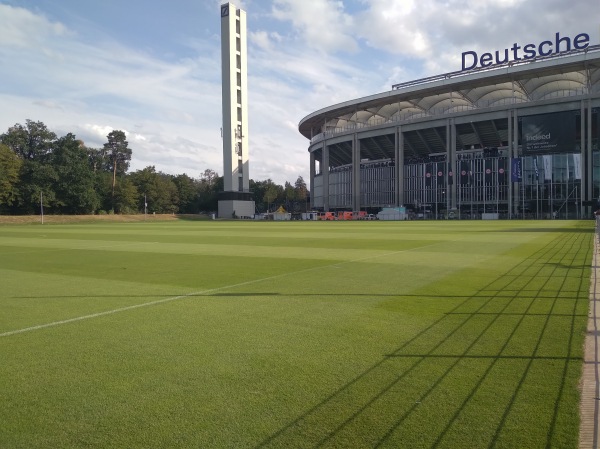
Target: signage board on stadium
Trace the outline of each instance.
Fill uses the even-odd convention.
[[[577,35],[572,39],[567,36],[562,37],[557,31],[554,40],[545,40],[538,44],[531,43],[521,46],[517,43],[513,43],[512,47],[490,53],[484,53],[480,55],[474,51],[467,51],[462,53],[462,71],[471,70],[477,68],[482,68],[490,66],[494,64],[500,64],[512,61],[529,60],[541,56],[547,56],[573,50],[583,50],[589,46],[590,40],[589,34],[585,33],[581,33]]]
[[[578,111],[565,111],[561,112],[532,115],[522,117],[521,136],[523,155],[549,154],[556,153],[574,152],[577,135],[577,115]]]

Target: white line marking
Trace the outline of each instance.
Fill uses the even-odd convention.
[[[148,302],[119,308],[111,310],[48,323],[0,333],[0,338],[61,325],[114,314],[135,309],[174,301],[191,297],[205,295],[214,292],[271,280],[283,277],[316,270],[328,268],[337,268],[341,265],[382,257],[384,257],[436,245],[438,242],[423,246],[382,254],[365,257],[346,261],[333,263],[329,265],[325,265],[267,277],[243,282],[235,284],[190,293]]]

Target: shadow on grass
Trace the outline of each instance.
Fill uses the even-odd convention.
[[[501,230],[497,230],[483,231],[484,232],[500,232],[519,233],[524,232],[529,233],[533,232],[540,233],[563,233],[567,232],[570,233],[593,234],[595,230],[592,224],[590,228],[574,227],[534,227],[530,228],[528,227],[505,229]]]
[[[582,265],[584,264],[576,265],[572,265],[560,263],[552,262],[547,262],[546,265],[551,265],[560,268],[572,270],[579,269],[585,269],[590,268],[590,265]]]
[[[441,383],[450,376],[463,359],[477,359],[489,362],[486,369],[470,384],[462,400],[436,404],[437,410],[446,409],[444,422],[424,423],[427,432],[412,436],[424,447],[436,448],[443,444],[446,448],[457,436],[465,440],[457,443],[461,448],[478,438],[483,447],[494,448],[501,441],[525,440],[532,428],[544,427],[545,441],[536,441],[536,446],[551,447],[556,433],[560,409],[563,414],[577,414],[577,407],[563,410],[567,405],[562,402],[570,363],[581,364],[582,356],[572,354],[573,335],[577,328],[576,318],[587,316],[576,313],[578,303],[588,297],[573,297],[571,313],[554,313],[555,306],[563,299],[560,288],[556,289],[556,295],[546,297],[550,304],[550,312],[545,314],[533,313],[532,307],[543,296],[533,293],[523,296],[524,287],[514,291],[510,297],[503,293],[504,276],[523,279],[536,276],[544,267],[544,261],[556,254],[562,255],[561,263],[555,265],[555,272],[538,291],[542,290],[552,278],[555,286],[558,277],[565,284],[568,272],[556,269],[562,264],[568,267],[568,259],[573,253],[567,250],[576,248],[579,253],[591,247],[589,239],[578,239],[574,234],[569,238],[558,238],[539,250],[535,257],[524,260],[455,307],[365,370],[259,442],[254,448],[279,447],[302,447],[345,446],[353,434],[356,441],[369,442],[368,447],[387,445],[395,447],[407,447],[399,432],[420,432],[411,428],[415,420],[429,419],[417,413],[421,403],[433,398]],[[522,389],[526,381],[534,383],[544,380],[529,378],[533,361],[549,361],[563,364],[561,379],[554,378],[559,385],[558,391],[552,387],[544,393],[553,395],[554,408],[538,409],[539,415],[531,422],[519,415],[518,408],[532,399]],[[500,361],[520,361],[517,366],[512,366],[516,387],[505,391],[504,400],[500,394],[492,403],[475,401],[474,397],[486,382],[494,384],[490,374]],[[493,324],[507,326],[496,321],[516,302],[528,304],[522,314],[511,314],[517,317],[497,352],[483,355],[473,355],[469,352],[485,338],[489,338]],[[451,363],[441,372],[421,391],[412,392],[417,401],[393,401],[398,391],[412,386],[401,383],[411,374],[427,376],[426,362],[444,359]],[[566,355],[555,356],[539,353],[544,337],[550,333],[549,326],[550,318],[556,316],[571,317],[567,336],[556,351]],[[477,416],[495,414],[485,435],[469,436],[464,433],[471,431],[460,424],[459,419],[468,407]],[[532,336],[533,347],[517,355],[504,353],[514,343],[518,348],[525,317],[539,316],[540,327]],[[441,353],[443,344],[453,338],[462,340],[463,352]],[[365,400],[355,396],[352,391],[375,383],[375,389]],[[500,299],[507,303],[496,313],[484,313],[484,308]],[[477,319],[485,316],[489,319],[482,329],[466,334],[469,325],[478,324]],[[408,350],[414,342],[420,347],[429,346],[429,350],[417,352]],[[579,291],[586,292],[589,279],[580,278]],[[381,427],[360,427],[360,422],[374,421]],[[407,365],[388,365],[398,359],[413,360]],[[571,432],[568,444],[577,447],[577,435]],[[393,407],[377,411],[377,406],[385,407],[385,400],[395,403]],[[557,432],[562,439],[570,433],[561,427]],[[467,305],[479,307],[470,312],[460,312]],[[512,413],[512,426],[509,432],[505,427]],[[391,380],[383,381],[390,372],[398,373]],[[487,292],[487,299],[481,303],[483,292]],[[451,317],[463,319],[458,321],[448,321]],[[515,420],[523,427],[515,429]]]
[[[212,221],[212,217],[208,216],[209,215],[193,214],[176,214],[175,217],[176,219],[184,221]]]

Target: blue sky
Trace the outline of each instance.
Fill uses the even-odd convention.
[[[27,119],[42,121],[60,136],[72,131],[90,147],[101,147],[112,129],[125,130],[133,152],[132,171],[152,165],[162,172],[198,177],[207,167],[222,174],[220,59],[220,1],[208,0],[0,0],[0,133]],[[247,0],[231,2],[247,10],[249,66],[250,177],[257,180],[271,179],[281,184],[302,176],[308,181],[309,166],[308,141],[297,132],[298,122],[305,116],[328,105],[389,90],[392,84],[460,69],[461,51],[491,52],[510,47],[513,43],[526,44],[553,38],[555,32],[572,37],[582,32],[590,33],[592,44],[600,44],[600,15],[597,0],[337,0]]]

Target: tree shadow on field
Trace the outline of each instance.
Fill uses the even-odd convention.
[[[176,213],[175,218],[182,221],[212,221],[212,218],[207,214],[177,214]]]
[[[485,232],[491,232],[495,233],[497,232],[520,233],[526,233],[530,232],[543,233],[571,233],[594,234],[594,227],[586,228],[570,228],[572,227],[564,228],[565,227],[549,228],[539,227],[533,228],[523,227],[521,228],[516,228],[497,230],[498,229],[482,231]]]
[[[553,262],[547,262],[546,265],[550,265],[554,266],[558,268],[567,269],[580,270],[590,268],[590,265],[579,264],[577,265],[566,264]],[[593,265],[592,268],[594,268]]]
[[[410,447],[410,441],[420,441],[421,447],[439,448],[454,444],[463,447],[473,441],[478,441],[478,447],[491,449],[502,441],[525,440],[532,424],[519,414],[525,402],[530,399],[523,387],[542,382],[552,386],[543,393],[552,397],[539,406],[536,424],[544,427],[535,445],[552,448],[557,437],[563,438],[564,429],[555,427],[568,414],[577,413],[576,409],[567,409],[564,399],[569,369],[582,362],[581,354],[572,354],[573,336],[585,314],[576,315],[578,303],[588,300],[587,296],[573,296],[568,311],[557,307],[557,313],[552,313],[558,303],[564,300],[560,293],[570,273],[557,269],[563,262],[567,264],[570,257],[566,247],[575,247],[580,251],[590,251],[589,241],[573,236],[555,239],[529,258],[522,260],[505,273],[462,301],[452,309],[356,375],[317,402],[309,405],[255,445],[254,449],[272,447],[346,447],[351,440],[375,448],[383,446]],[[535,293],[526,291],[527,280],[537,276],[544,267],[544,261],[553,254],[561,255],[563,261],[555,265],[551,274]],[[565,316],[564,337],[548,354],[547,337],[557,330],[550,325],[550,317]],[[465,435],[464,417],[488,416],[485,434]],[[496,384],[499,377],[512,379],[495,394],[485,401],[486,392]],[[475,375],[464,377],[464,370],[474,368],[463,364],[470,359],[481,362]],[[512,277],[520,287],[506,291],[505,276]],[[536,313],[540,298],[547,301],[549,313]],[[452,386],[458,377],[462,386],[450,395],[443,389]],[[539,292],[549,287],[550,280],[556,295],[542,297]],[[526,329],[530,342],[527,346],[520,343]],[[586,292],[587,282],[581,278],[580,291]],[[491,340],[496,344],[481,347],[482,343]],[[545,378],[535,377],[542,367]],[[537,320],[537,327],[531,327],[531,320]],[[452,350],[447,350],[446,342],[451,342]],[[576,448],[577,434],[571,442]],[[514,316],[511,320],[503,319],[508,315]],[[515,428],[515,420],[523,424]],[[512,313],[515,308],[523,313]]]

